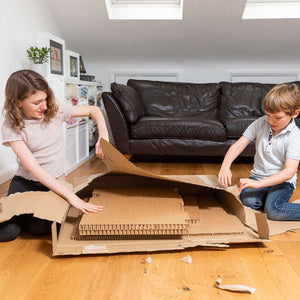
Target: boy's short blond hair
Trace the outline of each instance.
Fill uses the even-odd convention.
[[[263,100],[263,104],[265,111],[272,113],[276,113],[282,111],[288,115],[292,116],[296,111],[296,110],[300,109],[300,89],[298,85],[291,83],[293,84],[279,84],[273,87],[268,93]]]

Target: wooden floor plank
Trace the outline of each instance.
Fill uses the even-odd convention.
[[[0,276],[0,291],[1,299],[22,299],[24,295],[28,292],[30,288],[39,277],[43,271],[51,261],[50,257],[51,253],[51,242],[49,238],[38,238],[20,237],[15,241],[9,243],[13,243],[17,246],[3,259],[1,259]]]

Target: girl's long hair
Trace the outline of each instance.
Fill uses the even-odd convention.
[[[3,110],[6,119],[11,123],[13,128],[24,129],[24,117],[21,110],[17,104],[17,100],[21,101],[39,91],[44,91],[47,95],[47,109],[45,113],[43,121],[48,124],[58,111],[58,107],[55,101],[54,95],[52,90],[49,86],[47,82],[41,75],[34,71],[30,70],[20,70],[11,74],[7,82],[5,92],[5,102]]]

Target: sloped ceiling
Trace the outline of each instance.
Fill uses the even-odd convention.
[[[246,0],[184,0],[183,21],[109,21],[104,0],[44,0],[51,11],[68,49],[75,51],[87,56],[91,59],[104,60],[145,60],[149,61],[199,60],[264,60],[282,60],[286,61],[299,60],[300,56],[300,19],[264,20],[245,20],[241,19]]]

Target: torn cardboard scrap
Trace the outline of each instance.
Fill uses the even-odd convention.
[[[191,264],[192,262],[192,257],[189,255],[188,255],[184,257],[180,260],[188,264]]]
[[[222,280],[219,276],[216,281],[216,282],[215,286],[220,289],[226,290],[234,292],[248,293],[252,294],[255,292],[255,288],[239,284],[227,285],[222,285]]]
[[[130,191],[141,201],[145,201],[143,197],[136,195],[138,189],[148,191],[153,189],[162,202],[170,196],[165,197],[166,190],[172,191],[171,197],[183,204],[184,210],[175,212],[171,206],[161,204],[166,210],[156,223],[146,223],[148,205],[142,206],[143,210],[135,204],[131,205],[127,204],[127,222],[122,224],[133,224],[133,219],[138,220],[142,230],[147,227],[145,224],[160,224],[163,216],[171,211],[180,217],[177,221],[170,224],[186,227],[181,230],[186,232],[166,239],[164,234],[155,235],[160,238],[148,239],[138,234],[138,238],[114,239],[85,239],[81,240],[72,238],[75,228],[79,229],[80,215],[76,209],[71,206],[70,210],[66,201],[52,192],[42,192],[45,196],[43,201],[39,201],[39,195],[32,192],[17,194],[1,199],[3,211],[0,215],[0,222],[6,220],[16,214],[32,212],[38,217],[59,221],[62,223],[59,236],[57,236],[54,222],[52,235],[53,247],[53,255],[74,255],[94,253],[112,253],[146,251],[179,250],[191,247],[202,246],[226,247],[232,243],[239,243],[260,242],[268,239],[273,229],[273,224],[268,222],[264,214],[252,210],[243,206],[237,196],[235,188],[224,189],[217,184],[216,176],[210,175],[186,175],[166,176],[153,174],[136,167],[106,141],[102,139],[101,146],[105,154],[104,164],[99,168],[98,173],[82,178],[77,178],[74,185],[74,190],[80,198],[96,199],[98,193],[105,193],[110,200],[119,190]],[[120,213],[116,207],[112,206],[110,216],[100,213],[96,216],[106,218],[104,222],[97,224],[105,227],[108,224],[115,226]],[[279,222],[282,228],[287,230],[300,228],[300,222]],[[119,194],[119,201],[127,201],[130,197]],[[109,235],[119,237],[116,233],[109,230]],[[190,222],[184,221],[187,213]],[[128,230],[140,230],[139,227],[132,228]],[[18,202],[24,202],[23,206],[18,206]],[[89,221],[85,225],[95,225]],[[97,235],[101,236],[104,234],[97,231]],[[87,228],[82,227],[83,230],[95,230]],[[166,219],[175,217],[166,215]],[[158,217],[152,212],[153,218]],[[56,200],[52,200],[54,194]]]

